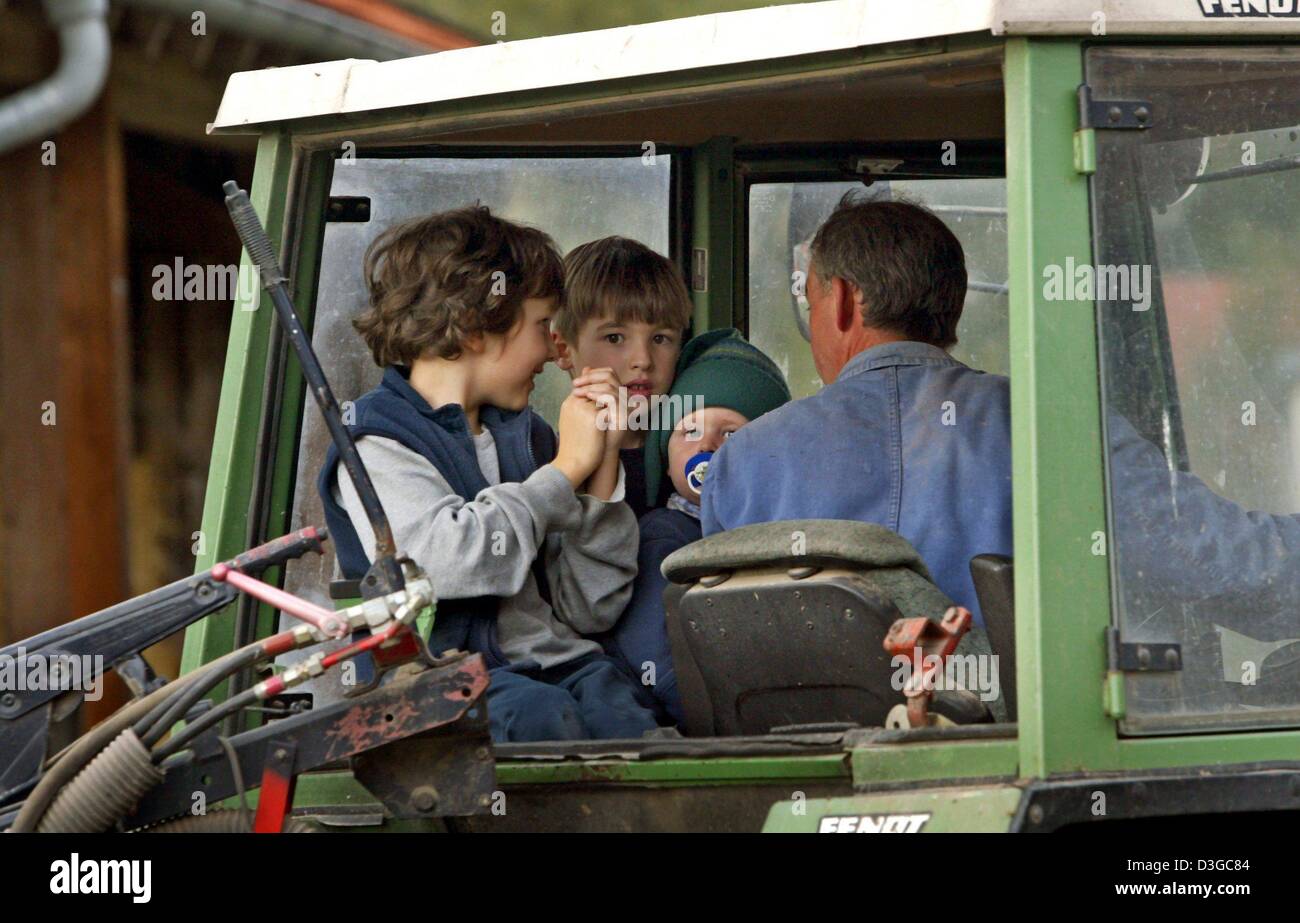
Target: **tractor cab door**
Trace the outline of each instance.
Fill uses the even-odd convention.
[[[1300,276],[1294,256],[1300,188],[1300,96],[1291,77],[1300,61],[1297,47],[1091,48],[1080,110],[1147,111],[1145,122],[1128,117],[1084,131],[1095,136],[1097,170],[1092,185],[1095,266],[1047,267],[1044,297],[1097,302],[1105,427],[1114,623],[1110,647],[1111,669],[1124,674],[1127,704],[1122,732],[1146,734],[1300,724],[1300,435]]]

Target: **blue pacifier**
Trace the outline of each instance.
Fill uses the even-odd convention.
[[[686,462],[684,470],[688,486],[697,493],[701,493],[704,481],[713,452],[700,452],[693,456]]]

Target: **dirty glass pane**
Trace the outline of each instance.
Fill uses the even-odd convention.
[[[877,181],[865,190],[860,182],[755,183],[749,190],[748,298],[750,340],[773,358],[785,373],[795,399],[811,395],[822,387],[807,343],[807,299],[793,293],[792,276],[795,271],[807,272],[808,247],[815,232],[845,192],[856,189],[866,197],[906,199],[933,209],[955,233],[965,250],[970,283],[953,356],[973,367],[1004,375],[1009,371],[1005,187],[1003,178]]]
[[[1179,645],[1181,669],[1128,672],[1126,733],[1300,724],[1300,306],[1300,264],[1294,256],[1300,198],[1300,93],[1293,78],[1300,56],[1291,48],[1225,49],[1095,49],[1088,58],[1089,82],[1097,99],[1147,99],[1155,118],[1148,131],[1097,131],[1098,169],[1093,186],[1097,263],[1092,275],[1100,320],[1115,604],[1120,643],[1148,645],[1163,666],[1157,645]]]
[[[669,245],[669,192],[671,157],[659,154],[648,164],[640,157],[596,158],[430,158],[408,159],[366,158],[336,164],[331,191],[332,196],[365,196],[371,199],[371,218],[363,223],[330,223],[326,225],[312,342],[340,403],[353,400],[378,384],[381,374],[350,322],[365,307],[366,295],[362,272],[363,254],[372,240],[393,223],[437,211],[480,202],[502,217],[538,227],[552,235],[562,253],[586,241],[615,234],[631,237],[668,256]],[[304,413],[291,528],[324,523],[315,483],[329,440],[319,413],[309,400]],[[335,568],[332,553],[322,558],[306,558],[291,564],[286,576],[287,589],[328,606],[326,590]],[[567,374],[548,364],[533,395],[532,405],[553,424],[567,387]]]

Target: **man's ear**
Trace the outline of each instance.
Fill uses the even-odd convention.
[[[860,311],[859,295],[855,287],[847,281],[839,277],[834,277],[830,279],[834,320],[837,331],[845,333],[852,329],[858,322]]]
[[[557,354],[556,363],[560,369],[572,373],[574,369],[574,364],[572,351],[568,343],[558,331],[552,330],[551,333]]]

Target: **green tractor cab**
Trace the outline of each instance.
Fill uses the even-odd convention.
[[[1300,807],[1300,549],[1276,576],[1251,583],[1252,548],[1215,539],[1225,520],[1186,532],[1175,488],[1193,476],[1255,519],[1300,511],[1300,327],[1291,244],[1300,185],[1300,19],[1267,16],[1272,4],[1150,1],[1139,17],[1131,4],[832,0],[480,47],[384,63],[351,60],[234,75],[211,130],[260,136],[251,199],[280,255],[295,305],[344,411],[380,377],[350,322],[366,298],[359,266],[367,244],[395,220],[474,202],[551,232],[563,250],[610,233],[637,238],[678,262],[694,298],[693,332],[734,325],[780,364],[797,398],[817,390],[800,287],[809,237],[846,189],[925,203],[963,242],[971,281],[955,357],[1012,380],[1015,557],[974,563],[1002,693],[1002,721],[886,728],[881,642],[897,612],[880,599],[880,575],[847,523],[812,524],[826,555],[805,573],[772,552],[678,570],[676,643],[715,600],[717,625],[753,623],[754,636],[698,642],[689,733],[682,738],[499,745],[479,760],[495,762],[495,792],[467,817],[440,818],[434,793],[423,796],[425,819],[394,819],[346,766],[301,775],[293,811],[330,828],[501,830],[1001,831]],[[314,482],[330,438],[271,310],[252,300],[235,304],[202,529],[208,541],[199,571],[272,537],[323,522]],[[188,629],[186,672],[276,629],[274,609],[245,600]],[[1117,486],[1127,470],[1110,446],[1125,425],[1158,452],[1171,503],[1134,513]],[[286,590],[323,605],[346,605],[328,553],[289,563],[278,577]],[[533,403],[552,422],[567,384],[548,368]],[[345,696],[327,677],[307,688],[318,704]],[[391,775],[417,788],[423,764],[408,761]]]

